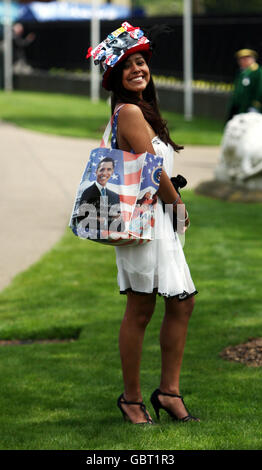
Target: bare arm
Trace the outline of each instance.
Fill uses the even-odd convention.
[[[141,110],[138,106],[132,104],[124,105],[121,109],[119,113],[118,122],[117,137],[119,148],[123,150],[130,151],[132,150],[136,153],[141,153],[148,152],[154,154],[155,152],[151,141],[155,134],[145,120],[143,114]]]
[[[148,152],[154,154],[155,153],[152,143],[152,139],[155,135],[153,131],[145,120],[141,110],[137,105],[129,104],[120,109],[119,113],[117,137],[119,148],[123,150],[130,151],[131,149],[136,153],[141,153]],[[163,201],[167,204],[171,204],[178,199],[178,194],[172,184],[165,170],[162,170],[158,194]],[[182,200],[179,197],[178,203],[182,204]],[[176,206],[173,207],[176,211]]]

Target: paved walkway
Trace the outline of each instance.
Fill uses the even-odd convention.
[[[1,220],[0,243],[0,289],[6,287],[15,275],[27,268],[36,261],[57,242],[64,232],[70,217],[76,191],[79,182],[91,149],[99,145],[97,141],[46,135],[22,129],[13,125],[0,122],[0,172],[1,176],[0,197],[0,214]],[[187,147],[176,159],[175,174],[182,173],[188,180],[188,187],[192,188],[202,181],[212,179],[213,171],[218,159],[219,153],[219,147]]]

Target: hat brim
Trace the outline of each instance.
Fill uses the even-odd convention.
[[[110,75],[114,68],[122,62],[129,56],[139,52],[142,52],[146,54],[148,62],[152,56],[152,52],[150,43],[145,43],[147,44],[139,44],[128,49],[127,49],[123,55],[117,62],[113,67],[108,67],[108,69],[104,72],[102,82],[103,89],[104,88],[109,91],[111,90],[110,81]]]
[[[253,57],[257,58],[258,56],[257,52],[255,50],[249,49],[242,49],[238,51],[235,53],[236,58],[248,57]]]

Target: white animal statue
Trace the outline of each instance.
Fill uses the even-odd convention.
[[[221,145],[221,151],[219,163],[215,170],[215,178],[221,181],[230,183],[253,190],[262,190],[262,114],[254,112],[236,114],[227,124],[224,133]]]

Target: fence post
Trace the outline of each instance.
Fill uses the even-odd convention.
[[[98,12],[99,4],[97,8],[97,0],[92,0],[92,6],[91,29],[91,47],[94,48],[100,43],[100,22]],[[91,60],[91,99],[94,103],[99,100],[100,77],[99,65],[95,65],[93,60]]]
[[[184,0],[183,10],[183,47],[184,63],[183,67],[184,75],[184,118],[188,121],[192,120],[193,114],[193,101],[192,78],[192,61],[193,63],[192,56],[192,0]]]
[[[12,28],[11,5],[11,0],[4,0],[4,21],[3,19],[4,27],[3,29],[4,43],[4,89],[7,91],[11,91],[13,88],[13,76],[12,63],[13,59],[12,46],[13,48],[12,39]]]

